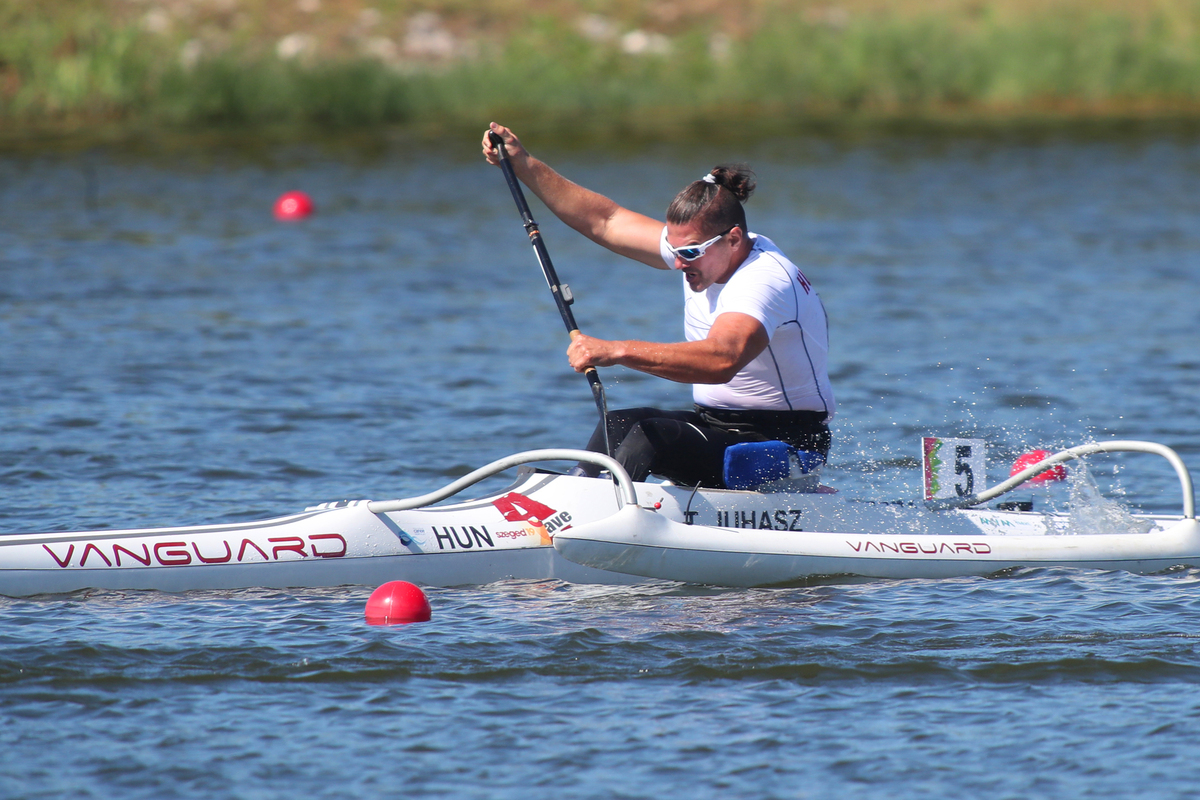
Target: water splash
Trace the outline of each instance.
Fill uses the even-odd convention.
[[[1135,519],[1122,504],[1104,496],[1084,463],[1080,461],[1070,466],[1067,479],[1069,495],[1067,523],[1063,532],[1070,535],[1087,535],[1121,533],[1148,533],[1154,526],[1153,522]]]

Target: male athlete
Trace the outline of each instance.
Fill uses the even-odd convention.
[[[679,192],[666,211],[666,224],[620,206],[610,199],[571,182],[528,153],[511,130],[492,122],[483,139],[483,153],[489,164],[500,164],[487,134],[501,135],[516,176],[564,223],[611,251],[659,269],[679,269],[684,275],[684,343],[658,343],[634,340],[609,341],[579,334],[566,352],[574,370],[621,365],[674,381],[693,384],[693,410],[631,409],[610,412],[608,423],[614,456],[636,481],[652,473],[681,484],[723,488],[724,450],[733,443],[780,440],[801,449],[828,454],[835,402],[827,371],[829,329],[823,304],[808,280],[771,240],[748,231],[743,204],[755,189],[754,173],[743,165],[719,166]],[[604,452],[603,429],[598,426],[587,447],[594,452]],[[581,464],[575,473],[597,475],[600,468]]]

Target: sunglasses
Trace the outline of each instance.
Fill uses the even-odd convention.
[[[733,230],[738,225],[735,225],[707,241],[700,244],[692,245],[687,245],[676,248],[664,242],[667,250],[677,257],[685,261],[690,262],[696,260],[704,255],[707,249]]]

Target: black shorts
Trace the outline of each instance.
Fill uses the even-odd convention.
[[[697,405],[690,412],[645,408],[610,411],[608,415],[609,439],[615,450],[613,455],[636,481],[644,480],[650,474],[659,475],[681,485],[700,485],[711,488],[724,488],[724,450],[732,444],[778,440],[802,449],[828,454],[831,438],[824,412],[715,409]],[[587,446],[591,452],[604,452],[603,429],[598,425]],[[599,475],[600,467],[581,463],[580,469],[587,475]]]

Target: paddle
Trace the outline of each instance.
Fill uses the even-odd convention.
[[[537,225],[532,216],[520,185],[514,173],[502,138],[494,132],[489,132],[489,139],[498,154],[501,169],[523,220],[524,227],[529,237],[541,269],[572,340],[581,335],[570,307],[574,300],[567,286],[560,282],[553,266]],[[599,413],[604,433],[605,454],[611,455],[607,421],[607,407],[604,389],[597,371],[593,366],[585,371]]]

